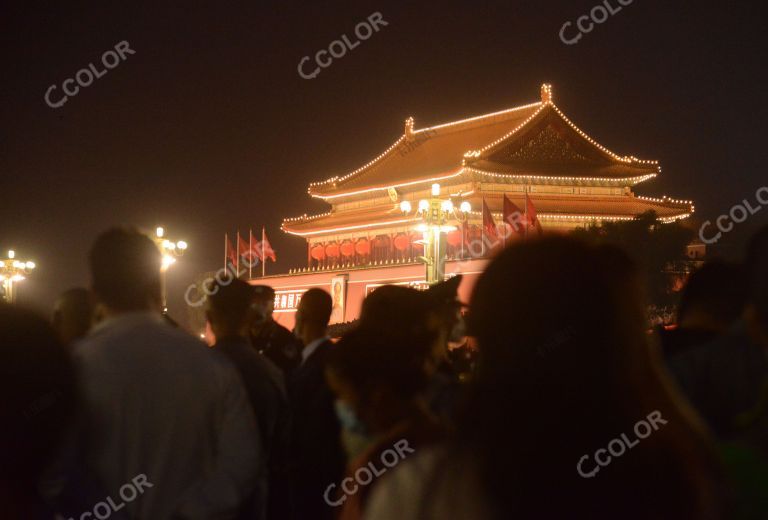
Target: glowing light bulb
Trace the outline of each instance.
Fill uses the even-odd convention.
[[[15,251],[13,250],[9,250],[8,253],[8,258],[11,259],[15,258]]]
[[[156,235],[158,238],[162,238],[164,235],[164,228],[162,227],[157,227],[156,230]]]
[[[459,208],[461,212],[468,213],[472,211],[472,209],[471,205],[468,201],[464,201],[460,204]]]
[[[408,201],[403,200],[400,204],[400,210],[404,213],[408,213],[412,210],[411,203]]]
[[[451,200],[446,200],[442,201],[441,206],[442,211],[447,212],[451,212],[453,209],[453,204]]]
[[[180,241],[177,243],[177,247],[181,250],[186,250],[188,246],[187,242],[183,241]]]
[[[427,212],[429,209],[429,202],[426,200],[421,200],[420,199],[418,208],[419,212]]]
[[[438,183],[433,183],[431,187],[431,192],[432,196],[436,197],[440,195],[440,184]]]

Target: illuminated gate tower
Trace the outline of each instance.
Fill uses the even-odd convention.
[[[308,193],[332,205],[327,213],[283,220],[283,231],[305,238],[308,246],[308,266],[285,275],[264,279],[278,291],[276,312],[290,314],[297,295],[310,286],[322,286],[338,296],[340,289],[331,285],[334,279],[341,284],[342,311],[336,313],[335,322],[356,319],[363,296],[381,283],[426,283],[423,259],[439,254],[445,262],[445,272],[466,274],[459,293],[467,299],[471,286],[487,260],[472,258],[461,231],[465,223],[469,240],[481,238],[483,198],[499,223],[504,195],[522,209],[526,190],[534,204],[544,232],[568,230],[603,221],[627,220],[653,209],[664,223],[688,217],[693,211],[693,202],[666,198],[657,199],[635,195],[633,187],[660,174],[658,162],[617,155],[601,145],[575,126],[553,102],[551,85],[542,86],[540,102],[417,130],[411,117],[406,121],[404,133],[386,151],[357,170],[309,185]],[[447,234],[439,251],[424,253],[424,245],[436,246],[429,238],[432,229],[437,237],[441,228]],[[439,224],[428,217],[434,207],[440,207]],[[284,315],[280,320],[290,326],[294,316]]]

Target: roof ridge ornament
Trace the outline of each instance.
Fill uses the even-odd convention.
[[[553,93],[552,85],[548,83],[542,84],[540,89],[541,101],[543,103],[552,103]]]
[[[414,118],[410,117],[405,120],[405,126],[404,133],[405,137],[409,140],[413,138],[414,134]]]

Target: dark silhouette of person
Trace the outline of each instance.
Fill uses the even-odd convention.
[[[768,402],[762,406],[764,389],[768,387],[768,358],[760,331],[760,308],[764,301],[765,295],[761,290],[768,264],[765,251],[768,246],[768,228],[763,228],[750,240],[744,264],[748,292],[746,304],[743,308],[743,317],[739,319],[723,334],[709,342],[669,358],[668,365],[683,392],[721,440],[729,440],[741,435],[751,418],[761,415],[758,410],[768,407]]]
[[[674,356],[690,348],[707,343],[724,334],[741,316],[748,299],[748,291],[743,267],[738,264],[719,261],[713,261],[705,264],[690,275],[682,291],[677,313],[677,327],[670,330],[660,327],[658,331],[665,356]]]
[[[275,292],[273,288],[265,285],[257,285],[253,287],[256,292],[256,299],[255,308],[257,312],[251,327],[251,342],[256,349],[272,361],[276,366],[282,370],[287,381],[301,362],[301,345],[293,333],[273,319]]]
[[[626,254],[612,247],[587,245],[565,237],[550,237],[513,244],[492,260],[476,284],[470,304],[467,328],[477,339],[480,357],[469,403],[461,419],[456,439],[444,448],[414,454],[372,492],[366,519],[424,520],[442,518],[469,518],[710,519],[722,518],[721,476],[712,445],[702,424],[674,390],[661,365],[660,355],[648,347],[644,327],[644,308],[637,273]]]
[[[53,329],[44,319],[29,311],[9,305],[0,303],[0,425],[0,515],[4,518],[53,518],[53,512],[45,504],[38,491],[43,472],[54,460],[77,409],[78,397],[74,367],[68,353],[58,340]]]
[[[340,481],[344,468],[345,459],[340,439],[340,426],[336,416],[334,404],[335,398],[325,378],[325,371],[330,353],[334,347],[327,335],[327,328],[332,310],[332,299],[328,293],[320,289],[310,289],[303,294],[296,315],[296,333],[304,345],[301,355],[301,361],[289,385],[289,394],[292,407],[292,427],[290,447],[291,477],[294,489],[294,504],[297,519],[329,520],[334,517],[335,511],[324,499],[323,494],[329,484]]]
[[[266,504],[266,518],[281,520],[287,518],[290,513],[286,462],[289,421],[289,410],[285,383],[282,372],[269,360],[253,348],[249,340],[250,327],[257,311],[254,307],[256,292],[252,286],[242,280],[230,278],[219,282],[213,282],[207,300],[206,315],[216,339],[213,348],[226,355],[240,372],[258,423],[261,441],[267,460],[268,476],[266,493],[261,489],[262,500],[256,500],[251,507]]]
[[[404,337],[359,327],[343,337],[331,352],[326,376],[337,397],[337,413],[344,430],[365,440],[364,445],[358,447],[358,453],[349,453],[349,462],[345,480],[353,481],[353,493],[349,493],[350,485],[344,481],[331,484],[325,490],[326,498],[340,508],[339,520],[357,520],[362,518],[367,498],[376,481],[366,483],[364,478],[356,478],[360,471],[372,471],[375,475],[409,454],[436,443],[444,438],[444,431],[437,418],[431,412],[423,391],[429,383],[428,367],[430,363],[432,343],[429,339],[419,342],[418,336]]]
[[[60,295],[55,304],[52,318],[53,326],[61,343],[69,348],[75,341],[85,337],[93,325],[95,308],[93,296],[88,289],[79,287],[67,290]]]

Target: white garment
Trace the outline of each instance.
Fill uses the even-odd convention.
[[[264,462],[252,409],[238,373],[226,358],[187,334],[164,323],[159,315],[148,313],[128,313],[106,320],[76,346],[75,357],[79,368],[86,404],[84,460],[88,469],[106,488],[105,492],[120,504],[120,488],[142,474],[153,487],[144,487],[143,493],[124,507],[131,518],[166,519],[176,512],[184,518],[231,518],[242,503],[253,491],[263,471]]]
[[[474,464],[470,461],[455,457],[448,453],[446,446],[421,450],[396,466],[393,471],[387,472],[373,488],[365,509],[364,520],[487,520],[492,518],[486,508],[482,491],[473,468]]]

